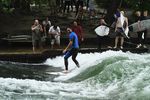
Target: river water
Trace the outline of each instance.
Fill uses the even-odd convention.
[[[65,75],[58,76],[56,75],[51,75],[47,73],[55,71],[61,71],[64,69],[63,58],[62,56],[51,59],[49,59],[41,64],[30,64],[22,63],[4,62],[0,61],[0,100],[150,100],[150,74],[149,76],[150,70],[150,54],[146,53],[142,54],[138,54],[127,52],[125,53],[121,51],[107,51],[102,53],[80,54],[76,57],[80,63],[81,68],[77,68],[70,58],[69,61],[69,70],[73,70],[71,72]]]

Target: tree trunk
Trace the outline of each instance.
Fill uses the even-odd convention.
[[[2,0],[0,0],[0,13],[2,10]]]

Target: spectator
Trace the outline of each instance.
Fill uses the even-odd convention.
[[[71,0],[65,0],[64,9],[64,14],[66,10],[66,6],[67,8],[67,13],[69,13],[70,8],[69,10],[71,4]]]
[[[83,9],[83,0],[77,0],[76,3],[76,16],[77,16],[80,9]]]
[[[79,10],[76,16],[76,19],[79,20],[83,19],[84,10],[83,7],[79,7]]]
[[[98,49],[101,49],[102,41],[102,40],[104,36],[97,35],[98,45]],[[100,18],[100,22],[98,26],[106,26],[107,25],[104,19],[102,18],[101,20]]]
[[[139,28],[139,32],[137,32],[138,36],[138,44],[136,48],[139,48],[143,46],[145,48],[146,48],[145,43],[145,42],[147,35],[147,30],[141,31],[140,30],[140,21],[148,19],[147,17],[148,13],[149,12],[145,11],[144,10],[143,17],[140,11],[137,11],[136,14],[136,22],[138,22],[139,23],[138,28]],[[143,34],[144,36],[144,41],[142,38]]]
[[[35,54],[35,50],[37,46],[38,45],[41,49],[42,47],[41,36],[41,32],[43,32],[42,26],[40,25],[38,20],[35,20],[33,25],[31,26],[32,34],[32,39],[33,51]]]
[[[57,0],[49,0],[50,13],[50,14],[55,15],[56,13],[57,8],[56,1]]]
[[[79,43],[80,45],[82,41],[83,43],[84,39],[84,36],[82,35],[84,35],[82,27],[79,25],[78,24],[75,20],[73,23],[72,31],[76,33],[78,37]]]
[[[89,2],[88,6],[89,14],[90,18],[91,18],[95,17],[96,13],[95,4],[94,0],[89,0],[88,4]]]
[[[45,36],[46,38],[48,35],[49,28],[51,27],[51,20],[50,22],[48,17],[45,18],[47,19],[43,21],[43,27],[44,31],[43,29]]]
[[[116,33],[115,44],[114,48],[117,48],[119,37],[121,40],[120,44],[121,42],[120,47],[122,49],[123,49],[123,45],[124,41],[125,33],[124,33],[126,28],[128,27],[128,21],[127,17],[124,16],[124,12],[122,10],[120,13],[120,17],[117,18],[117,20],[115,30]],[[125,24],[125,28],[124,26]]]
[[[54,26],[51,26],[49,30],[49,34],[51,37],[51,48],[53,49],[55,43],[55,41],[58,46],[59,48],[60,46],[60,36],[61,34],[60,27],[56,25],[52,25]]]

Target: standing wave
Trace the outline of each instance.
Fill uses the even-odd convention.
[[[60,76],[56,77],[54,82],[48,81],[47,82],[43,81],[39,81],[27,79],[22,80],[18,79],[8,78],[0,78],[0,99],[5,100],[5,99],[9,100],[13,99],[18,100],[70,100],[149,100],[150,98],[149,93],[150,95],[150,74],[149,76],[150,68],[150,54],[135,54],[128,52],[125,53],[121,51],[106,51],[108,52],[89,54],[79,54],[77,59],[79,60],[80,58],[80,62],[81,68],[77,68],[72,72],[64,76]],[[63,62],[59,62],[64,59],[62,58],[64,57],[59,57],[52,59],[48,59],[45,63],[45,64],[50,65],[54,67],[61,67],[63,70],[63,65],[62,67]],[[70,68],[74,68],[73,62],[70,62]],[[51,62],[56,62],[54,63],[49,63]]]

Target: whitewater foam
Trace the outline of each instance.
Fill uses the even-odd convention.
[[[125,53],[121,51],[106,51],[108,52],[98,53],[82,54],[80,53],[77,57],[81,65],[81,68],[76,68],[73,72],[68,74],[65,76],[59,76],[54,79],[58,81],[56,82],[48,82],[32,80],[23,80],[7,78],[0,78],[0,100],[2,96],[7,97],[12,97],[15,95],[14,99],[15,98],[20,95],[27,98],[26,100],[30,100],[34,99],[38,97],[42,100],[46,100],[48,98],[51,100],[73,100],[80,99],[84,100],[99,99],[104,99],[123,100],[127,100],[131,99],[135,100],[137,99],[142,100],[149,100],[150,88],[150,74],[149,76],[150,68],[150,54],[134,54],[129,52]],[[59,67],[63,69],[64,68],[63,63],[63,57],[57,57],[53,59],[49,59],[44,63],[46,64],[55,67]],[[77,82],[75,81],[68,82],[69,79],[75,78],[77,79],[82,77],[77,77],[77,76],[83,75],[83,78],[85,73],[90,74],[86,79]],[[75,68],[76,67],[74,63],[73,63],[71,59],[69,59],[69,69]],[[90,70],[92,69],[96,69],[96,73],[98,74],[91,75],[91,73],[95,73],[95,70]],[[61,82],[64,81],[66,82]],[[26,99],[21,99],[24,100]]]
[[[72,72],[67,74],[68,75],[58,77],[53,80],[58,81],[65,81],[76,76],[77,75],[81,73],[90,67],[91,67],[100,63],[104,60],[108,58],[109,56],[109,58],[113,57],[117,57],[121,56],[123,57],[127,57],[132,60],[137,59],[141,58],[140,59],[140,61],[144,61],[145,58],[142,58],[142,56],[138,54],[133,54],[129,52],[123,53],[125,52],[119,51],[117,52],[113,51],[109,50],[111,51],[107,51],[102,53],[95,53],[83,54],[79,53],[77,57],[78,62],[79,61],[81,68],[78,69],[74,63],[71,59],[71,57],[68,62],[69,62],[69,70],[71,70],[75,68],[77,69],[73,71]],[[62,55],[61,57],[57,57],[53,59],[49,59],[44,63],[47,65],[49,65],[55,67],[59,67],[63,69],[64,69],[64,59]]]

